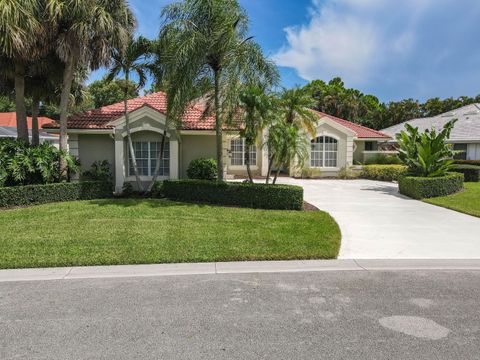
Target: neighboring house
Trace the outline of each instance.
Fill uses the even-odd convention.
[[[441,114],[433,117],[413,119],[382,130],[385,133],[389,135],[394,139],[398,133],[405,129],[405,124],[409,124],[414,127],[418,127],[421,133],[428,129],[436,128],[438,130],[442,129],[445,124],[450,120],[457,119],[448,142],[454,145],[454,149],[462,152],[456,158],[467,160],[480,160],[480,104],[471,104],[446,113]],[[395,139],[390,142],[395,143]]]
[[[16,117],[16,112],[8,112],[6,113],[0,113],[0,138],[17,138]],[[40,128],[46,124],[50,124],[54,122],[51,118],[45,117],[38,117],[40,143],[47,142],[51,143],[58,147],[59,139],[58,135],[50,134]],[[31,140],[32,118],[28,116],[27,121],[30,138]]]
[[[69,149],[70,153],[79,157],[83,170],[88,169],[94,161],[107,160],[112,164],[116,190],[120,191],[124,182],[134,182],[133,170],[128,159],[124,110],[124,103],[118,103],[72,116],[68,119]],[[319,117],[316,139],[311,140],[311,157],[308,162],[309,167],[320,168],[323,176],[335,176],[341,168],[351,166],[354,160],[360,161],[364,160],[364,152],[376,152],[378,142],[383,142],[390,139],[386,134],[337,118],[321,113],[316,112]],[[172,125],[167,130],[166,150],[160,168],[159,180],[164,179],[185,178],[188,164],[193,160],[201,157],[216,158],[215,121],[213,116],[202,117],[203,108],[198,104],[190,106],[176,130]],[[159,92],[128,101],[130,125],[137,161],[142,181],[148,183],[154,171],[160,144],[166,121],[166,94]],[[244,141],[240,138],[238,127],[224,127],[223,154],[227,178],[236,175],[246,175],[244,148]],[[251,152],[251,166],[253,174],[263,176],[267,174],[268,160],[267,152],[262,147],[253,146]],[[43,126],[50,133],[58,133],[58,124],[54,123]]]

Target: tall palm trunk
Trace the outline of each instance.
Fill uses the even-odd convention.
[[[214,70],[215,102],[215,109],[216,143],[217,171],[218,173],[218,181],[224,181],[224,176],[223,151],[223,147],[222,120],[220,112],[220,88],[220,72],[222,72],[218,69]]]
[[[155,171],[151,182],[149,186],[148,187],[147,192],[151,192],[154,186],[159,174],[160,167],[164,152],[167,133],[167,127],[166,127],[168,122],[166,122],[165,127],[162,138],[160,149],[157,156],[156,163]]]
[[[15,64],[15,76],[14,80],[15,92],[16,117],[17,133],[17,138],[23,140],[27,143],[29,143],[29,138],[27,120],[25,102],[25,66],[22,62],[18,61]]]
[[[250,153],[251,145],[247,145],[247,141],[244,142],[246,143],[245,150],[245,156],[247,172],[250,184],[251,183],[253,183],[253,179],[251,171],[250,162]]]
[[[128,103],[128,90],[129,72],[125,70],[125,78],[124,101],[124,109],[125,123],[127,134],[127,138],[129,150],[130,157],[132,161],[132,164],[137,185],[139,191],[143,193],[143,187],[140,178],[137,165],[135,153],[132,140],[129,120]]]
[[[277,179],[279,174],[280,174],[281,169],[281,165],[276,171],[275,176],[273,180],[272,184],[276,184]]]
[[[31,132],[32,134],[32,138],[31,142],[33,146],[35,146],[39,145],[40,141],[39,136],[39,126],[38,122],[39,108],[40,102],[37,97],[33,96],[32,111],[32,128]]]
[[[63,81],[60,102],[60,150],[66,152],[68,151],[68,139],[67,126],[68,106],[71,90],[74,75],[75,65],[74,57],[72,54],[66,62],[63,77]],[[64,179],[67,178],[67,164],[63,156],[60,160],[60,178]]]
[[[269,159],[267,173],[266,184],[269,184],[271,174],[274,158],[274,156],[270,156]]]

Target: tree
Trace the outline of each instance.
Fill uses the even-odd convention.
[[[60,149],[66,151],[67,147],[67,127],[68,105],[75,73],[79,66],[85,66],[90,69],[96,69],[103,65],[108,65],[115,50],[124,51],[135,24],[135,20],[126,0],[67,0],[63,1],[49,0],[48,6],[51,26],[55,33],[53,37],[56,53],[65,64],[63,74],[60,99]],[[65,176],[66,164],[62,160],[60,168],[61,175]]]
[[[452,167],[454,162],[453,157],[455,153],[453,150],[453,145],[446,143],[457,120],[452,120],[445,124],[442,130],[438,132],[434,128],[423,133],[419,133],[418,129],[408,124],[405,125],[406,130],[397,135],[397,141],[399,145],[399,152],[398,156],[407,167],[410,174],[415,176],[430,177],[444,176]]]
[[[270,119],[272,108],[272,102],[270,97],[266,94],[262,88],[255,86],[247,86],[240,95],[240,105],[242,109],[243,117],[243,128],[240,132],[240,134],[245,140],[245,157],[248,177],[250,182],[253,183],[253,179],[250,166],[251,161],[250,154],[252,146],[256,144],[259,135],[265,127]]]
[[[315,126],[319,119],[317,115],[310,110],[314,106],[314,102],[307,92],[300,88],[297,87],[292,89],[285,89],[280,95],[279,101],[278,103],[281,114],[285,120],[286,123],[290,125],[294,125],[298,128],[304,128],[313,136],[316,131]]]
[[[3,57],[2,64],[6,60],[10,62],[13,75],[15,92],[15,104],[17,124],[17,137],[28,143],[29,139],[25,103],[25,76],[27,63],[35,58],[39,54],[41,47],[37,45],[43,38],[41,23],[38,21],[40,9],[38,0],[4,0],[0,2],[0,57]],[[6,68],[2,65],[2,72]]]
[[[140,37],[137,39],[130,38],[128,45],[124,51],[115,51],[113,55],[113,65],[106,79],[108,83],[121,73],[124,75],[123,88],[123,96],[125,123],[130,156],[138,188],[138,190],[143,192],[143,187],[141,182],[131,135],[129,119],[128,102],[129,97],[130,79],[131,74],[134,73],[139,79],[137,87],[135,90],[137,93],[139,88],[144,86],[146,81],[146,72],[148,68],[146,60],[150,51],[150,45],[147,39]],[[166,134],[166,128],[162,140],[162,149],[164,145]]]
[[[127,84],[124,79],[117,79],[110,81],[103,79],[92,82],[88,87],[88,90],[94,103],[94,107],[98,108],[123,101],[125,96],[125,88],[127,88],[127,99],[132,99],[139,96],[139,85],[130,79]]]
[[[213,109],[215,116],[216,146],[218,173],[218,180],[223,182],[223,146],[222,133],[224,124],[234,119],[241,85],[253,80],[271,84],[277,83],[279,73],[273,63],[265,58],[259,46],[248,35],[248,17],[236,0],[222,0],[210,1],[184,0],[165,7],[162,13],[164,24],[159,37],[163,66],[169,83],[168,101],[173,111],[171,115],[179,119],[189,104],[193,88],[205,79],[213,85],[213,92],[209,93],[207,111]]]

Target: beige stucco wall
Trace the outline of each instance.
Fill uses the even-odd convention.
[[[363,141],[356,141],[355,144],[356,144],[356,148],[353,154],[353,156],[354,162],[359,163],[363,163],[364,161],[363,156],[363,152],[365,149],[365,142]]]
[[[78,154],[81,164],[81,168],[82,172],[90,169],[92,164],[96,161],[108,160],[111,166],[112,174],[115,170],[115,155],[114,140],[108,135],[100,135],[80,134],[78,137]]]
[[[216,142],[215,135],[181,135],[180,144],[180,177],[184,178],[188,177],[186,173],[188,166],[192,160],[199,158],[216,158]]]

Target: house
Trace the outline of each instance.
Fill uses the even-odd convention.
[[[480,103],[465,106],[452,111],[441,114],[433,117],[413,119],[390,127],[382,130],[382,132],[392,137],[392,143],[395,143],[395,138],[398,133],[405,129],[405,124],[409,124],[414,127],[418,127],[421,132],[431,128],[441,129],[449,120],[457,119],[448,142],[454,145],[454,149],[461,152],[456,156],[458,159],[471,160],[480,160]]]
[[[7,112],[5,113],[0,113],[0,138],[17,138],[17,131],[16,112]],[[40,143],[48,142],[56,146],[59,144],[59,139],[58,135],[53,134],[49,134],[44,130],[41,129],[42,126],[54,122],[53,120],[47,117],[38,117],[38,125],[40,129],[39,132]],[[27,123],[29,131],[30,138],[31,140],[32,119],[31,117],[27,117]]]
[[[68,119],[69,149],[70,153],[79,157],[83,171],[88,169],[94,161],[107,160],[112,164],[116,190],[120,191],[124,182],[135,182],[133,170],[128,159],[124,110],[123,102],[74,115]],[[351,166],[355,160],[360,161],[364,156],[364,152],[375,152],[379,143],[390,139],[386,134],[331,116],[317,112],[319,119],[317,127],[317,136],[311,140],[311,157],[309,161],[310,167],[321,169],[322,176],[336,176],[341,168]],[[160,167],[160,179],[173,179],[186,177],[186,171],[189,164],[194,159],[203,157],[216,158],[215,121],[213,116],[203,116],[203,108],[199,103],[189,107],[183,117],[181,125],[175,130],[171,125],[167,129],[166,149]],[[166,95],[162,92],[158,92],[128,101],[130,127],[137,161],[142,182],[150,181],[155,168],[160,143],[166,122]],[[239,136],[238,126],[226,126],[224,130],[223,149],[226,177],[246,174],[244,142]],[[268,156],[264,147],[254,146],[251,150],[251,166],[253,174],[263,176],[267,174]],[[50,133],[58,133],[58,124],[53,123],[43,126]]]

